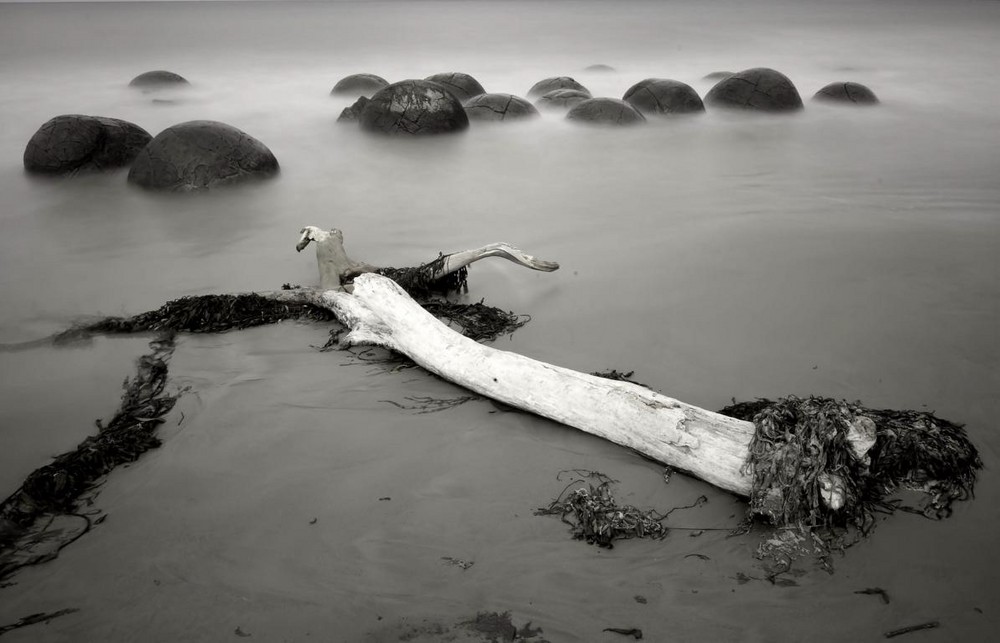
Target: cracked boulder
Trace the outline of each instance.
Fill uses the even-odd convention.
[[[573,107],[586,100],[593,98],[589,92],[572,89],[559,89],[548,92],[535,101],[535,105],[539,110],[543,109],[549,111],[567,111]]]
[[[279,171],[278,161],[273,154],[263,143],[237,128],[220,122],[201,120],[182,123],[163,130],[141,151],[134,161],[128,176],[128,181],[144,188],[165,191],[191,191],[272,176]]]
[[[569,111],[565,117],[569,120],[586,123],[617,126],[643,123],[646,119],[639,111],[623,100],[602,97],[588,99],[578,104]]]
[[[140,127],[127,121],[111,118],[73,114],[56,116],[45,123],[36,131],[27,144],[23,156],[24,167],[29,172],[47,174],[64,174],[82,171],[96,171],[114,169],[129,165],[152,138],[150,134]]]
[[[854,82],[835,82],[827,85],[815,93],[811,99],[818,101],[854,105],[874,105],[880,102],[872,90],[862,84]]]
[[[154,70],[138,75],[130,81],[129,86],[144,89],[152,89],[168,87],[172,87],[180,85],[188,85],[189,83],[185,78],[173,72],[162,70]]]
[[[666,79],[647,79],[637,83],[627,90],[622,99],[637,109],[645,115],[664,115],[698,113],[705,112],[703,101],[695,90],[687,84],[678,81]]]
[[[463,103],[473,97],[486,93],[486,91],[480,83],[474,78],[468,74],[457,72],[449,72],[429,76],[424,80],[438,83],[442,85],[457,98]]]
[[[469,119],[459,100],[441,85],[435,82],[423,80],[405,80],[390,85],[375,93],[361,112],[359,123],[363,130],[380,134],[427,135],[456,132],[468,129]]]
[[[363,73],[359,73],[344,77],[336,83],[331,91],[331,95],[361,96],[365,97],[369,97],[381,89],[389,85],[388,81],[381,77],[373,74]]]
[[[714,108],[724,108],[743,109],[770,112],[784,112],[802,109],[803,104],[797,89],[788,77],[774,69],[766,68],[752,68],[731,75],[721,80],[709,91],[704,100],[705,105]]]
[[[534,84],[528,91],[527,96],[530,99],[534,99],[539,98],[555,90],[562,89],[571,89],[586,93],[590,97],[591,95],[588,89],[570,77],[551,77],[542,80]]]
[[[470,99],[464,103],[464,108],[470,120],[495,121],[518,120],[540,116],[538,110],[526,99],[511,94],[497,93],[481,94]]]

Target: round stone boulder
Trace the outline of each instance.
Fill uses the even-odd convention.
[[[468,129],[469,119],[459,100],[441,85],[435,82],[423,80],[404,80],[390,85],[375,93],[361,111],[359,123],[363,130],[380,134],[429,135],[456,132]]]
[[[128,175],[128,181],[144,188],[163,191],[191,191],[237,183],[253,179],[270,177],[279,171],[278,161],[266,145],[244,132],[227,124],[214,121],[201,120],[186,122],[169,127],[158,134],[137,156]]]
[[[566,111],[586,100],[592,98],[589,92],[571,89],[558,89],[545,94],[535,101],[535,107],[549,111]]]
[[[675,115],[705,112],[703,101],[695,90],[687,84],[678,81],[667,79],[647,79],[637,83],[627,90],[622,99],[637,109],[645,115]]]
[[[24,168],[29,172],[47,174],[64,174],[82,171],[99,171],[128,166],[152,138],[150,134],[135,124],[118,119],[74,114],[57,116],[44,123],[29,140],[23,155]]]
[[[511,94],[497,93],[477,95],[465,102],[463,106],[470,120],[493,121],[518,120],[540,116],[538,110],[526,99]]]
[[[571,89],[583,92],[590,96],[589,90],[571,77],[550,77],[542,80],[533,85],[528,91],[527,96],[530,99],[535,99],[555,90],[562,89]]]
[[[331,91],[331,95],[362,96],[369,97],[376,92],[389,85],[388,81],[381,77],[373,74],[363,73],[359,73],[344,77],[336,83]]]
[[[813,100],[818,101],[851,105],[873,105],[878,104],[879,100],[872,90],[863,84],[852,82],[835,82],[827,85],[814,94]]]
[[[615,68],[605,64],[594,64],[586,67],[583,71],[591,72],[608,73],[616,71]]]
[[[189,83],[185,78],[173,72],[162,70],[154,70],[138,75],[130,81],[129,86],[145,89],[152,89],[182,85],[188,85]]]
[[[473,97],[487,92],[480,83],[474,78],[468,74],[457,72],[450,72],[437,74],[427,77],[425,80],[438,83],[442,85],[453,94],[463,103]]]
[[[565,116],[569,120],[586,123],[605,125],[632,125],[645,122],[645,117],[637,110],[625,101],[617,99],[600,97],[586,100],[573,107]]]
[[[742,109],[769,112],[784,112],[800,110],[804,107],[799,93],[789,78],[776,70],[768,68],[752,68],[731,75],[721,80],[709,91],[704,100],[705,105],[714,108]]]
[[[718,81],[733,75],[733,72],[727,71],[714,71],[716,72],[711,72],[702,77],[703,80],[712,81]]]

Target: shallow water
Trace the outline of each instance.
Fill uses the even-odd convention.
[[[458,397],[463,391],[417,371],[387,372],[340,353],[318,353],[326,328],[292,323],[245,332],[183,338],[170,367],[175,384],[192,388],[163,430],[165,446],[110,478],[99,500],[110,519],[45,566],[24,571],[0,595],[0,623],[71,606],[82,611],[7,635],[12,640],[218,640],[239,630],[264,640],[435,640],[433,623],[450,626],[483,610],[511,611],[517,625],[530,621],[552,641],[621,639],[604,627],[641,627],[648,640],[868,640],[897,627],[938,619],[922,641],[981,640],[997,628],[998,432],[1000,269],[1000,80],[995,73],[1000,6],[994,2],[773,2],[750,3],[473,2],[0,4],[0,344],[43,338],[85,315],[139,313],[182,295],[256,290],[316,281],[313,258],[292,251],[302,225],[342,228],[350,255],[376,264],[411,265],[447,252],[504,239],[563,267],[553,274],[533,273],[498,260],[474,266],[468,298],[531,315],[533,321],[498,346],[579,370],[635,370],[636,379],[692,404],[715,409],[735,399],[815,393],[891,408],[929,408],[966,425],[986,464],[975,499],[942,524],[898,514],[840,560],[832,577],[805,564],[796,588],[736,580],[738,574],[764,576],[751,555],[757,541],[677,530],[665,542],[629,542],[607,552],[572,542],[558,520],[531,515],[561,490],[560,469],[593,468],[620,480],[619,495],[630,504],[668,509],[707,494],[710,502],[672,525],[731,528],[742,509],[732,497],[680,475],[664,486],[660,468],[602,440],[479,401],[431,415],[400,410],[409,396]],[[772,66],[792,77],[808,106],[800,115],[770,118],[715,113],[620,131],[576,128],[552,115],[527,124],[474,127],[461,136],[421,141],[374,140],[333,121],[348,101],[327,96],[339,77],[364,70],[395,80],[453,70],[471,73],[490,91],[522,94],[543,76],[573,75],[598,95],[621,96],[632,83],[654,75],[688,82],[704,96],[708,72]],[[22,173],[22,148],[41,122],[66,112],[130,119],[152,133],[191,118],[223,120],[266,142],[283,166],[278,179],[204,195],[156,196],[129,188],[122,173],[43,181]],[[119,385],[144,347],[142,339],[104,338],[69,350],[40,346],[0,354],[0,492],[13,491],[26,473],[79,442],[117,404]],[[835,79],[865,82],[883,101],[876,109],[839,109],[807,102],[812,93]],[[188,91],[146,94],[125,87],[132,76],[161,67],[193,81]],[[874,585],[889,591],[891,604],[853,592]],[[613,74],[581,71],[594,62],[613,65]],[[465,571],[441,557],[474,561]]]

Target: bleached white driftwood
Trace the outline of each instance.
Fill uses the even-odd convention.
[[[688,472],[716,486],[747,497],[750,493],[751,478],[742,471],[755,428],[752,424],[692,406],[631,383],[593,376],[483,345],[452,330],[424,310],[391,280],[375,274],[362,274],[355,279],[353,294],[329,289],[316,297],[317,302],[333,311],[350,330],[341,340],[344,345],[375,344],[402,353],[424,368],[473,391],[633,449],[646,456]]]

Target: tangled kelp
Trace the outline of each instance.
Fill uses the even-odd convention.
[[[970,442],[963,427],[928,412],[881,410],[830,398],[789,396],[775,401],[767,400],[734,404],[719,411],[726,415],[753,422],[756,428],[746,467],[754,475],[749,512],[768,517],[775,526],[805,529],[853,527],[865,535],[873,525],[875,511],[892,511],[896,506],[884,500],[897,489],[919,490],[929,494],[920,514],[937,519],[949,516],[953,502],[970,498],[982,462],[974,445]],[[860,457],[851,443],[850,428],[860,421],[874,424],[874,445]],[[843,506],[832,507],[822,500],[830,484],[835,484]]]
[[[417,267],[399,268],[386,267],[375,269],[376,273],[392,279],[412,297],[418,300],[436,294],[446,294],[450,292],[467,291],[468,267],[463,267],[453,272],[437,278],[444,264],[445,256],[441,253],[437,259]]]

